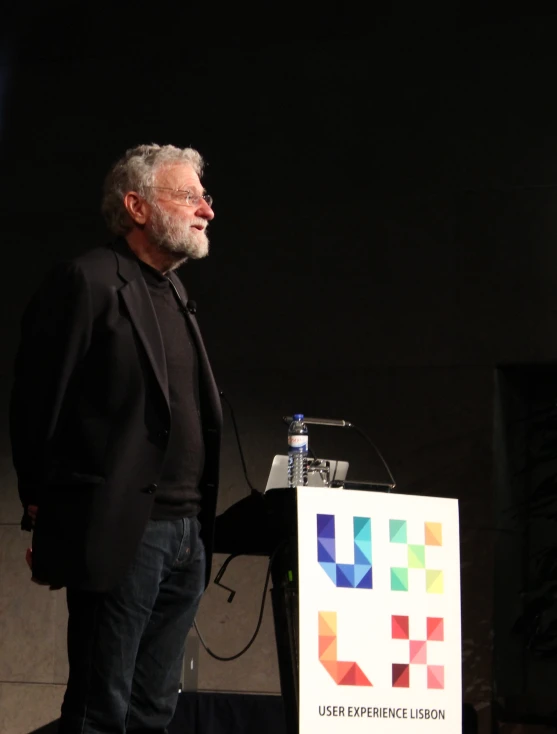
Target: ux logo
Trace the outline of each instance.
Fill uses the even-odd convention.
[[[410,632],[410,620],[408,616],[401,616],[393,615],[391,619],[392,635],[392,640],[403,640],[408,641],[408,653],[404,656],[409,658],[408,663],[392,663],[392,686],[400,688],[410,688],[410,666],[421,665],[427,666],[427,689],[444,689],[444,666],[430,664],[428,657],[428,648],[431,642],[444,642],[444,619],[437,617],[426,617],[426,639],[412,639]]]
[[[356,662],[339,661],[337,658],[337,616],[336,612],[319,612],[319,658],[322,664],[337,684],[338,685],[365,686],[372,686],[372,684]]]
[[[317,544],[318,562],[337,587],[372,589],[371,519],[364,517],[353,517],[354,564],[336,563],[336,544],[335,515],[317,514]]]
[[[335,515],[317,513],[317,559],[319,564],[337,588],[373,589],[371,517],[353,517],[353,541],[354,563],[341,563],[337,561]],[[405,662],[387,663],[392,669],[392,688],[410,688],[410,670],[415,666],[424,666],[427,674],[427,689],[444,689],[444,666],[433,663],[428,653],[432,643],[444,642],[444,620],[440,617],[427,617],[426,622],[426,634],[410,636],[410,617],[391,615],[391,640],[406,641],[397,655],[399,661],[403,658]],[[407,521],[390,519],[389,524],[389,544],[399,544],[405,547],[406,566],[391,566],[390,592],[409,591],[409,569],[420,569],[425,576],[425,589],[415,589],[417,593],[443,594],[443,571],[429,568],[426,562],[426,551],[430,547],[443,545],[442,524],[435,522],[425,522],[423,526],[423,541],[417,545],[408,542]],[[333,611],[318,611],[319,637],[319,661],[338,685],[359,686],[373,686],[371,682],[356,662],[339,661],[337,657],[337,613]],[[389,620],[387,611],[385,622]]]

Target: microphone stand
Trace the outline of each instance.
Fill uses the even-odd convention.
[[[387,491],[388,492],[396,488],[396,482],[392,473],[387,463],[375,443],[359,428],[352,422],[342,419],[304,417],[304,423],[312,425],[318,425],[332,427],[348,428],[353,430],[359,434],[373,449],[381,461],[389,477],[390,482],[378,482],[337,480],[332,482],[331,486],[336,488]],[[283,416],[283,422],[289,426],[293,419],[293,416]]]

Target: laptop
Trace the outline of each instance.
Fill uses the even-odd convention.
[[[334,481],[345,481],[350,463],[343,461],[320,459],[313,460],[308,458],[308,486],[330,488],[329,485]],[[264,492],[276,488],[284,488],[288,487],[288,455],[276,455],[273,460],[270,472]]]

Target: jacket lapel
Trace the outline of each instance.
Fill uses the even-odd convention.
[[[119,240],[114,246],[114,250],[118,263],[118,273],[125,283],[119,291],[128,311],[133,325],[143,345],[170,411],[167,368],[164,348],[159,326],[149,293],[138,264],[125,242]]]
[[[185,308],[184,313],[197,348],[201,374],[204,380],[207,390],[207,395],[210,403],[210,407],[215,423],[215,427],[220,431],[222,427],[222,408],[219,393],[204,344],[195,315],[191,313]],[[179,277],[174,273],[170,273],[169,277],[176,288],[185,306],[188,299],[186,291]]]

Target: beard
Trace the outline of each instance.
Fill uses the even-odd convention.
[[[207,256],[209,251],[209,241],[205,231],[207,226],[206,220],[199,218],[193,218],[186,222],[162,210],[156,204],[152,208],[152,217],[145,227],[145,233],[150,242],[161,251],[172,256],[173,260],[180,264],[189,258],[194,259],[200,259]],[[196,224],[203,226],[203,231],[199,231],[192,226]]]

